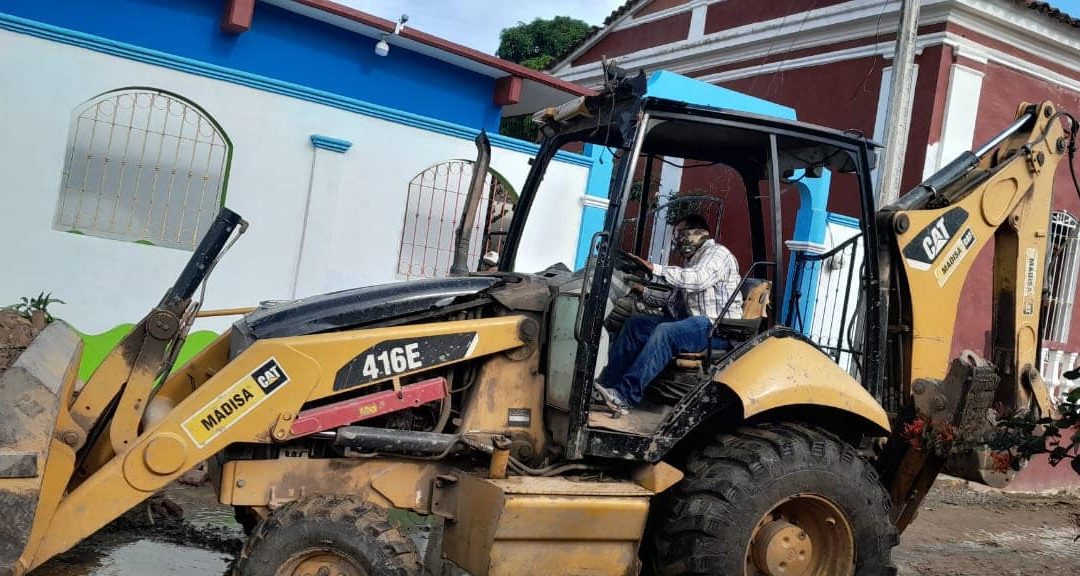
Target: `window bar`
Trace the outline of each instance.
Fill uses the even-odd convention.
[[[101,173],[99,180],[99,185],[97,191],[97,198],[94,207],[94,213],[90,227],[91,230],[98,230],[97,225],[97,221],[103,200],[112,149],[113,139],[115,134],[117,113],[119,108],[119,94],[113,100],[113,110],[111,115],[111,119],[106,122],[109,127],[109,134],[102,158]],[[101,103],[107,102],[107,99]]]
[[[133,198],[127,221],[124,232],[130,234],[132,230],[133,219],[138,205],[141,177],[146,164],[146,150],[151,134],[150,128],[153,124],[154,101],[155,95],[151,93],[147,94],[149,101],[147,107],[147,125],[144,131],[142,145],[139,158],[134,186]],[[139,97],[140,93],[135,95],[135,105],[138,106]]]
[[[161,170],[161,162],[163,151],[165,147],[165,139],[169,113],[170,104],[167,98],[161,96],[165,101],[164,107],[161,109],[164,114],[164,118],[160,132],[152,132],[161,136],[154,167],[149,194],[147,214],[142,233],[143,238],[150,238],[149,233],[149,229],[157,193],[157,186]],[[151,101],[151,106],[154,107],[159,95],[155,94]]]
[[[196,115],[196,121],[195,136],[191,144],[191,155],[189,160],[189,164],[185,179],[183,200],[181,204],[180,217],[177,227],[177,231],[175,243],[180,244],[183,230],[183,225],[185,218],[188,205],[188,200],[195,167],[195,161],[198,149],[199,137],[202,131],[202,125],[203,119],[200,115]]]
[[[413,232],[410,245],[410,254],[405,273],[407,278],[413,278],[413,264],[415,260],[415,254],[417,243],[418,225],[419,227],[421,205],[423,193],[423,184],[425,179],[430,172],[430,169],[420,174],[419,179],[419,183],[414,186],[410,186],[410,197],[415,190],[416,194],[416,211],[413,218]]]
[[[1068,341],[1071,326],[1072,314],[1077,286],[1077,275],[1080,263],[1080,250],[1078,250],[1079,232],[1076,221],[1074,220],[1066,237],[1067,273],[1062,283],[1062,302],[1060,309],[1062,328],[1060,341],[1064,343]]]
[[[134,116],[136,107],[134,95],[128,95],[131,99],[131,111],[127,132],[125,139],[123,155],[120,162],[120,167],[118,177],[117,192],[114,201],[109,224],[109,233],[114,232],[117,212],[119,208],[124,189],[124,177],[129,160],[129,152],[131,141],[131,136],[134,129]]]
[[[65,164],[65,172],[63,175],[63,185],[60,196],[60,204],[58,210],[57,223],[63,226],[65,221],[64,210],[66,205],[67,197],[71,188],[71,180],[74,173],[74,161],[76,150],[78,146],[79,136],[82,125],[82,111],[75,119],[75,126],[67,161]],[[75,228],[73,220],[72,227]]]
[[[433,275],[437,277],[442,275],[439,267],[443,254],[443,231],[447,216],[447,202],[449,193],[442,193],[441,200],[440,215],[438,219],[438,229],[434,246],[435,262],[433,268]],[[454,196],[455,208],[460,200],[460,185],[464,170],[464,166],[458,173],[458,189]],[[453,219],[450,224],[456,229]],[[432,205],[435,199],[433,197]]]
[[[181,103],[181,112],[179,116],[179,134],[175,136],[176,140],[175,152],[166,190],[165,203],[162,218],[161,232],[157,239],[161,241],[165,239],[172,200],[171,196],[174,188],[180,159],[180,145],[183,139],[184,131],[188,109],[186,105]],[[171,100],[169,104],[171,110],[171,105],[177,101]]]
[[[97,128],[98,124],[97,119],[98,111],[102,103],[99,102],[94,105],[94,117],[91,121],[91,127],[90,139],[87,148],[86,161],[82,180],[82,184],[78,192],[75,212],[73,218],[72,229],[79,229],[79,218],[82,213],[81,209],[82,205],[83,197],[86,193],[89,181],[90,167],[93,160],[93,146],[96,136]]]
[[[206,163],[199,194],[199,198],[196,213],[196,218],[192,236],[192,247],[196,246],[198,242],[200,233],[201,219],[205,202],[205,195],[210,179],[211,168],[214,164],[213,159],[214,152],[217,147],[217,134],[215,132],[211,134],[211,139],[208,147]]]

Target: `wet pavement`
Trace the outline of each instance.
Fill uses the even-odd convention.
[[[30,576],[218,576],[226,573],[241,545],[243,536],[241,527],[236,523],[231,509],[218,505],[214,492],[208,487],[193,488],[174,484],[162,493],[169,503],[168,507],[157,500],[139,506],[98,533],[34,571]]]
[[[32,575],[67,576],[171,576],[220,575],[225,573],[232,559],[230,555],[175,544],[145,540],[111,546],[97,553],[66,556],[43,567]]]

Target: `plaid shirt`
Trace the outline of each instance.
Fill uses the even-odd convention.
[[[741,279],[737,260],[727,248],[709,239],[693,254],[687,263],[687,267],[653,265],[653,273],[666,284],[676,289],[675,300],[676,306],[682,308],[681,312],[690,316],[704,316],[715,322],[733,292],[737,294],[726,314],[725,318],[742,318],[742,297],[737,292]],[[661,302],[665,299],[646,289],[645,300],[650,303]]]

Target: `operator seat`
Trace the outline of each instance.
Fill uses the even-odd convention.
[[[743,298],[742,318],[721,318],[714,323],[712,336],[726,339],[736,345],[757,335],[764,326],[768,313],[772,283],[767,280],[744,278],[740,288]],[[707,352],[709,364],[715,363],[725,356],[730,350],[714,350],[691,353],[678,353],[674,361],[677,368],[695,370],[702,369]]]
[[[772,283],[768,281],[746,277],[740,284],[740,292],[743,296],[743,311],[742,318],[734,319],[723,318],[713,324],[713,335],[728,339],[732,344],[733,348],[721,350],[715,349],[693,353],[679,353],[663,372],[646,387],[644,394],[645,399],[654,404],[667,405],[675,405],[685,396],[700,385],[706,367],[719,362],[742,343],[754,337],[764,329],[770,303],[770,294]]]

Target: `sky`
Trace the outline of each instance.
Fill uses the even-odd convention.
[[[337,0],[338,2],[390,20],[397,20],[402,13],[409,14],[408,26],[494,55],[499,43],[499,33],[503,28],[535,19],[566,15],[580,19],[594,25],[601,25],[605,17],[621,4],[624,0]]]
[[[494,53],[498,47],[500,30],[520,22],[528,22],[536,18],[549,18],[562,15],[572,16],[594,25],[601,25],[605,17],[621,4],[624,0],[336,0],[342,3],[390,20],[396,20],[404,13],[409,15],[409,26],[488,53]],[[1080,0],[1050,0],[1051,5],[1080,19]]]

